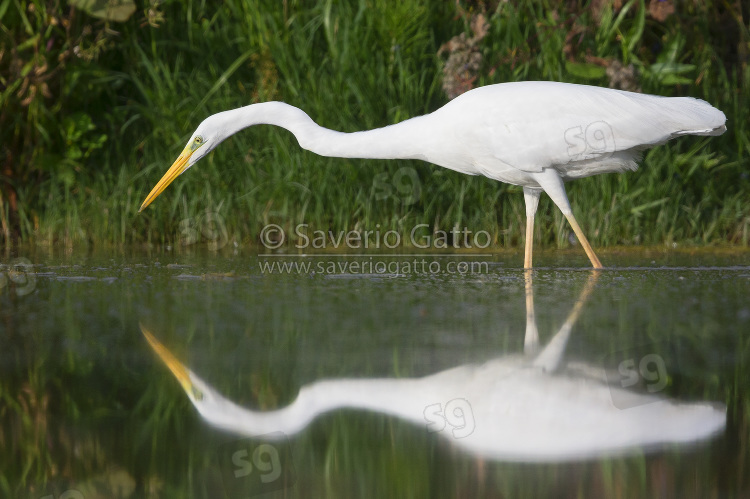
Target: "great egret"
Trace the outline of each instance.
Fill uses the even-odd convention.
[[[488,458],[515,461],[553,461],[588,458],[639,451],[643,448],[656,448],[669,443],[687,443],[707,438],[725,428],[726,407],[717,403],[700,402],[682,403],[652,394],[639,394],[607,382],[605,374],[598,366],[580,363],[574,368],[562,362],[568,338],[595,281],[595,273],[589,279],[578,300],[559,331],[540,352],[537,338],[525,338],[525,355],[505,355],[479,365],[463,365],[421,378],[341,379],[322,380],[302,387],[295,401],[285,407],[270,411],[244,409],[226,398],[179,361],[141,324],[141,329],[150,344],[177,379],[204,420],[221,429],[247,436],[291,435],[302,431],[319,415],[342,408],[367,410],[390,415],[421,426],[448,439],[469,453]],[[535,323],[525,331],[537,331],[533,309],[526,319]]]
[[[637,162],[644,150],[681,135],[719,135],[725,131],[725,115],[704,101],[687,97],[669,98],[590,86],[551,82],[514,82],[476,88],[459,96],[433,113],[374,130],[346,133],[329,130],[318,125],[302,110],[281,102],[260,103],[212,115],[200,124],[177,159],[145,199],[139,211],[143,210],[176,178],[228,137],[247,127],[259,124],[277,125],[292,132],[302,148],[324,156],[354,158],[392,159],[419,159],[466,174],[479,175],[523,187],[527,219],[524,267],[531,268],[534,218],[541,192],[545,191],[566,217],[594,267],[603,267],[572,213],[563,182],[596,174],[637,169]]]

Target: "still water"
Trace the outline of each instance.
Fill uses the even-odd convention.
[[[518,254],[496,254],[411,257],[334,255],[298,256],[211,252],[204,248],[187,251],[116,252],[87,254],[28,251],[0,258],[0,497],[82,499],[124,497],[418,497],[741,497],[750,495],[750,413],[748,403],[750,345],[750,253],[629,252],[600,254],[608,270],[591,272],[582,254],[562,252],[535,255],[536,270],[524,273]]]

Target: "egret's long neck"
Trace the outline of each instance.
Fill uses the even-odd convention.
[[[228,430],[249,435],[257,435],[281,431],[286,434],[293,434],[303,429],[319,415],[340,408],[364,409],[392,415],[416,422],[421,421],[426,404],[434,401],[429,389],[425,391],[419,380],[376,379],[358,380],[341,380],[322,381],[303,388],[296,400],[286,407],[277,410],[261,412],[243,408],[224,398],[223,410],[204,415],[211,423]]]
[[[279,126],[288,130],[294,134],[301,147],[323,156],[336,157],[386,159],[425,159],[420,123],[421,117],[409,120],[393,125],[373,130],[350,133],[345,133],[327,129],[318,125],[303,111],[293,106],[280,102],[265,102],[251,105],[222,113],[227,115],[225,133],[227,137],[245,128],[260,124],[267,124]]]

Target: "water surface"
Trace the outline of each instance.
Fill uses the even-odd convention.
[[[750,261],[748,253],[641,251],[600,255],[609,269],[599,274],[572,327],[561,362],[562,375],[617,372],[623,361],[633,360],[638,383],[632,388],[683,404],[710,403],[727,411],[725,428],[697,442],[630,448],[623,452],[537,462],[472,453],[451,432],[471,415],[473,401],[434,400],[446,421],[441,431],[429,418],[420,423],[374,410],[340,409],[322,413],[297,433],[249,437],[218,429],[202,419],[171,372],[149,346],[141,330],[141,324],[178,359],[224,397],[244,407],[266,412],[293,403],[301,387],[323,380],[406,380],[500,359],[523,359],[527,326],[526,278],[517,253],[424,257],[439,266],[439,272],[385,272],[327,273],[329,262],[404,262],[406,257],[322,255],[308,257],[196,252],[26,253],[5,256],[0,267],[0,335],[4,346],[0,354],[1,494],[10,497],[250,497],[264,492],[285,497],[452,497],[456,496],[525,497],[739,497],[750,493],[747,402],[750,307]],[[540,350],[556,335],[592,278],[583,255],[556,252],[534,256],[533,295]],[[323,271],[264,273],[262,265],[281,262],[325,263]],[[448,259],[484,263],[472,273],[448,273]],[[614,397],[612,403],[626,414],[637,406]],[[623,381],[604,377],[604,384]]]

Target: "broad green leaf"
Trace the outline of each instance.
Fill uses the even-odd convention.
[[[696,69],[696,65],[689,64],[671,63],[655,63],[650,66],[649,70],[656,74],[678,74],[687,73],[692,71]]]
[[[659,82],[664,85],[674,85],[681,84],[688,85],[693,83],[692,79],[687,78],[673,74],[669,74],[659,79]]]
[[[80,9],[92,16],[110,21],[123,22],[130,18],[137,8],[133,0],[70,0],[70,3]]]
[[[565,67],[567,72],[575,76],[586,79],[598,79],[604,77],[606,73],[606,69],[597,65],[589,63],[576,63],[566,62]]]

